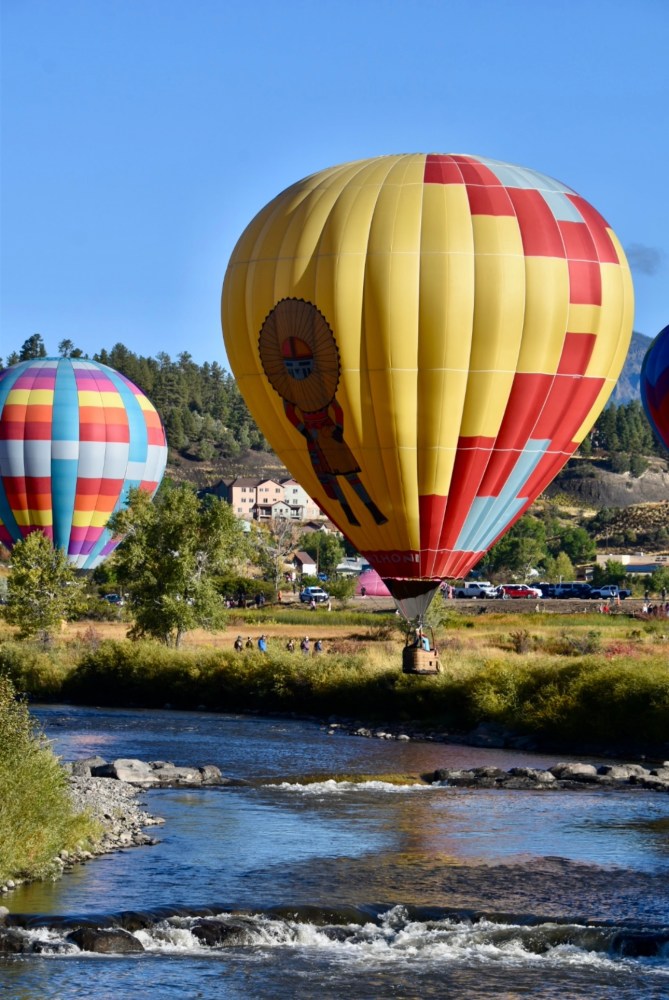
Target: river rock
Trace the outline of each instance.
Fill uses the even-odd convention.
[[[555,783],[557,779],[553,773],[549,770],[539,769],[527,767],[514,767],[509,770],[509,774],[517,778],[523,778],[528,780],[533,783],[548,785]]]
[[[617,765],[602,765],[597,768],[597,774],[619,781],[628,781],[631,777],[646,776],[650,773],[648,769],[638,764],[629,764]]]
[[[213,765],[206,765],[198,767],[177,766],[170,761],[159,761],[145,762],[138,759],[127,759],[119,758],[110,763],[104,763],[91,767],[91,774],[95,777],[116,779],[139,788],[162,787],[192,787],[204,785],[213,786],[231,783],[229,779],[224,778],[219,769]]]
[[[107,761],[99,755],[95,755],[73,761],[69,766],[70,773],[75,776],[80,777],[91,777],[94,768],[102,767],[107,764]]]
[[[214,765],[206,765],[198,768],[199,771],[202,777],[202,785],[218,785],[226,782],[219,768]]]
[[[149,764],[137,759],[126,759],[120,758],[112,762],[91,768],[92,777],[112,778],[135,785],[145,786],[155,782]]]
[[[149,782],[155,784],[168,787],[202,785],[203,777],[199,768],[193,767],[178,767],[170,762],[151,762],[148,766],[150,775]]]
[[[218,920],[209,920],[195,923],[191,928],[191,932],[201,943],[211,947],[224,945],[229,946],[237,946],[249,944],[251,940],[251,925],[241,920],[222,921]]]
[[[20,954],[26,951],[27,938],[17,930],[1,928],[0,931],[0,954]]]
[[[587,782],[597,782],[598,777],[597,768],[593,765],[581,763],[559,763],[549,769],[556,778],[563,780]]]
[[[669,780],[659,776],[648,774],[648,776],[633,776],[630,780],[631,784],[641,785],[641,787],[658,791],[669,791]]]
[[[625,931],[618,933],[611,942],[611,951],[625,957],[655,957],[663,954],[669,941],[669,937],[666,933],[640,930],[631,932]]]
[[[144,948],[140,941],[131,934],[120,928],[101,929],[88,927],[82,927],[68,934],[66,940],[73,942],[83,951],[104,954],[126,954],[143,952]]]
[[[653,771],[636,764],[622,765],[607,765],[597,768],[592,765],[580,763],[560,763],[547,770],[522,766],[514,767],[507,771],[492,766],[467,769],[453,769],[443,768],[421,775],[422,780],[431,783],[441,783],[456,787],[468,787],[480,789],[501,788],[512,790],[529,790],[544,789],[577,790],[587,785],[606,787],[621,787],[635,785],[651,790],[669,792],[669,768],[658,768]]]

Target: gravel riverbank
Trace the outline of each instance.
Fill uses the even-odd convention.
[[[145,832],[145,828],[160,825],[165,821],[160,817],[150,814],[142,807],[141,790],[152,787],[192,787],[218,785],[230,783],[215,766],[209,765],[197,768],[179,768],[170,762],[160,761],[147,763],[137,760],[119,760],[109,763],[98,756],[63,765],[69,773],[70,794],[76,812],[87,812],[99,825],[102,834],[94,846],[77,851],[63,851],[53,859],[52,877],[56,877],[77,864],[86,862],[97,856],[137,846],[157,844],[156,838]],[[0,884],[0,895],[10,892],[25,880],[15,878]]]
[[[89,850],[63,851],[53,859],[52,877],[56,877],[77,864],[86,862],[97,856],[132,847],[158,843],[155,838],[144,832],[144,828],[162,824],[164,820],[145,811],[140,800],[141,789],[123,781],[94,777],[71,775],[69,779],[71,795],[76,812],[87,811],[98,823],[102,831],[100,839]],[[0,894],[8,893],[26,880],[17,878],[8,880],[0,886]]]

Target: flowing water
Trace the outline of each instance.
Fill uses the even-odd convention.
[[[641,790],[526,791],[465,789],[384,781],[383,775],[418,774],[455,766],[551,766],[554,756],[427,743],[361,739],[308,722],[194,713],[98,710],[57,706],[34,710],[57,751],[67,760],[92,755],[169,760],[181,765],[217,764],[227,776],[249,780],[249,786],[147,791],[142,797],[149,811],[166,818],[164,827],[150,829],[161,843],[96,859],[53,882],[23,887],[3,900],[22,921],[41,953],[2,960],[0,978],[11,1000],[129,1000],[147,995],[158,1000],[281,998],[521,998],[669,998],[669,796]],[[103,956],[80,950],[66,935],[83,916],[96,924],[127,926],[146,949],[139,955]]]

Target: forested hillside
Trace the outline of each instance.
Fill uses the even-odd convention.
[[[285,472],[281,463],[272,453],[241,397],[234,377],[217,362],[197,364],[187,351],[174,358],[164,352],[152,358],[138,355],[120,342],[109,349],[101,349],[92,359],[117,369],[139,386],[154,403],[164,423],[170,448],[170,470],[176,478],[189,480],[201,487],[223,478],[232,478],[237,475],[279,475]],[[579,451],[579,460],[572,461],[556,481],[552,490],[571,492],[574,482],[582,482],[576,491],[583,493],[582,480],[595,478],[600,471],[638,479],[648,469],[650,460],[663,467],[663,450],[654,437],[638,399],[638,374],[649,339],[636,334],[619,386],[625,387],[620,396],[636,395],[617,405],[613,403],[604,411]],[[35,334],[6,359],[6,364],[48,355],[41,335]],[[81,351],[69,340],[58,344],[58,354],[65,356],[81,356]],[[654,495],[630,498],[630,502],[659,499]],[[599,503],[607,504],[607,497],[593,497]]]
[[[608,552],[627,552],[631,546],[649,552],[667,552],[669,533],[669,469],[666,453],[656,441],[637,397],[617,405],[611,402],[577,452],[528,512],[490,552],[484,565],[486,574],[525,574],[531,566],[540,566],[546,578],[574,576],[574,567],[591,561],[597,549]],[[170,447],[168,473],[172,479],[186,481],[201,489],[238,476],[283,478],[289,474],[269,447],[248,411],[232,375],[216,362],[197,364],[186,351],[173,358],[163,353],[153,358],[137,355],[121,343],[95,353],[94,360],[114,367],[139,386],[156,405],[165,426]],[[6,359],[6,363],[46,356],[48,351],[37,333]],[[62,341],[57,350],[61,356],[83,356],[71,341]]]

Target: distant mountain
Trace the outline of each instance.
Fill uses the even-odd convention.
[[[628,354],[620,376],[609,400],[619,406],[641,398],[639,386],[641,366],[646,352],[652,341],[650,337],[634,332],[632,338]]]

